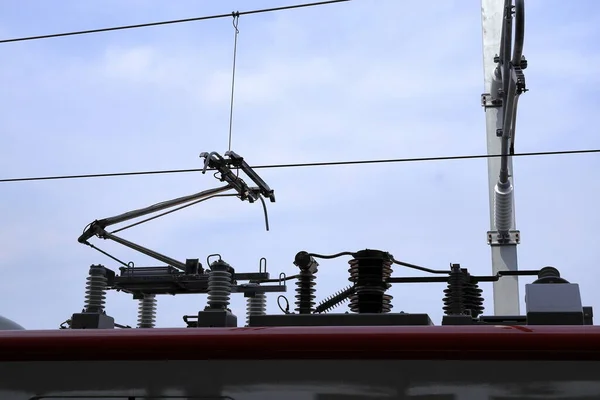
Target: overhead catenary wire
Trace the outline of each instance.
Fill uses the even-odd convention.
[[[90,34],[124,30],[144,28],[148,27],[169,25],[201,21],[231,17],[231,13],[226,14],[222,14],[189,18],[183,19],[159,21],[155,22],[136,24],[102,28],[67,32],[42,35],[4,39],[0,39],[0,44],[46,39],[63,37]],[[330,0],[325,1],[292,5],[262,9],[236,12],[237,16],[272,12],[332,4],[351,1],[352,0]]]
[[[476,155],[437,156],[427,157],[385,159],[357,160],[296,163],[280,164],[260,165],[250,166],[254,169],[266,169],[289,168],[335,166],[396,163],[423,162],[443,161],[477,159],[484,159],[501,157],[500,154],[480,154]],[[187,169],[156,170],[146,171],[139,171],[91,174],[65,175],[31,177],[9,178],[0,179],[0,183],[54,180],[81,179],[94,178],[113,177],[168,174],[200,172],[204,171],[204,168],[191,168]],[[515,153],[510,157],[522,157],[583,154],[600,153],[600,149],[581,149],[579,150],[569,150],[547,151]]]

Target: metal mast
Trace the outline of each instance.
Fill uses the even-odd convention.
[[[498,157],[488,158],[488,175],[490,210],[490,230],[487,234],[487,242],[491,246],[493,275],[503,271],[514,271],[518,270],[517,257],[517,245],[520,239],[515,223],[512,156],[514,152],[514,140],[516,113],[519,94],[526,91],[522,69],[526,68],[526,61],[522,55],[524,30],[524,0],[515,0],[514,6],[512,0],[482,0],[482,20],[485,91],[482,97],[482,105],[485,111],[486,119],[487,151],[489,155],[502,155]],[[494,315],[519,315],[519,289],[517,276],[511,276],[494,282]],[[514,26],[514,46],[513,43],[513,24]]]

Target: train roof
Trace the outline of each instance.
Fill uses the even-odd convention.
[[[185,328],[61,330],[0,331],[0,361],[138,360],[275,359],[480,359],[507,360],[523,359],[532,360],[600,360],[600,326],[384,326],[359,326],[355,327],[267,327],[237,328]]]

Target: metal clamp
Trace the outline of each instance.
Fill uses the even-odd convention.
[[[489,93],[483,93],[481,96],[481,106],[485,108],[483,109],[494,108],[498,108],[502,107],[503,103],[502,104],[502,99],[497,98],[493,98],[493,96]]]
[[[496,246],[515,245],[520,244],[520,230],[511,230],[505,233],[501,233],[497,231],[487,231],[487,241],[488,245],[492,246]]]

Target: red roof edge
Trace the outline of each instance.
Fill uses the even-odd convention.
[[[0,331],[0,361],[129,360],[283,359],[426,359],[561,360],[600,360],[600,326],[545,326],[535,327],[513,326],[432,326],[428,327],[286,327],[264,328],[214,328],[83,330],[33,331]]]

